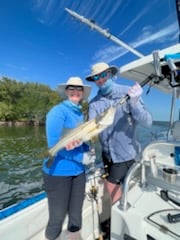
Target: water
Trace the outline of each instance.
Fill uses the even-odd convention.
[[[0,130],[0,169],[0,209],[1,209],[19,201],[27,198],[39,192],[42,188],[42,176],[41,172],[42,158],[39,157],[39,153],[43,152],[46,148],[46,142],[44,128],[42,127],[31,127],[1,127]]]
[[[42,174],[41,169],[43,158],[39,155],[46,150],[46,144],[45,131],[44,127],[31,127],[0,127],[0,170],[0,209],[4,208],[8,206],[21,201],[35,195],[43,190],[42,178]],[[156,123],[149,129],[138,127],[137,137],[144,147],[154,135],[155,136],[157,132],[167,130],[167,123]],[[96,150],[98,150],[97,145],[96,146]]]

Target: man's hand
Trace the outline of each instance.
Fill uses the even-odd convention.
[[[131,106],[135,105],[138,101],[143,92],[143,90],[141,86],[140,87],[139,83],[136,83],[134,86],[129,89],[128,94],[130,96],[130,100],[129,100],[131,105],[133,105]]]

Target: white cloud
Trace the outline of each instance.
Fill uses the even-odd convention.
[[[81,14],[82,13],[86,15],[88,18],[88,16],[93,19],[102,19],[103,24],[107,23],[119,8],[122,3],[122,0],[119,0],[112,3],[112,1],[102,0],[98,2],[98,5],[96,0],[75,1],[57,0],[38,0],[34,2],[33,10],[39,11],[40,15],[39,19],[38,19],[40,23],[50,25],[58,21],[61,17],[65,7],[69,8]]]
[[[166,42],[170,40],[172,40],[172,36],[175,36],[178,31],[177,24],[178,23],[173,23],[168,26],[167,26],[160,30],[154,33],[150,30],[150,27],[147,27],[143,29],[142,36],[139,37],[133,44],[135,47],[140,46],[147,43],[156,42],[163,43],[161,42]]]
[[[66,5],[67,1],[65,0],[57,1],[59,0],[36,0],[38,1],[34,1],[33,9],[40,12],[40,16],[38,19],[39,22],[43,24],[50,25],[56,22],[57,22],[61,15],[60,12],[62,12],[62,9],[64,9]]]
[[[150,12],[150,10],[157,2],[157,0],[156,0],[149,2],[149,4],[144,6],[146,7],[140,11],[136,16],[136,17],[131,18],[133,19],[121,33],[120,35],[122,36],[125,32],[126,32],[134,25],[146,14],[149,12]],[[129,5],[128,6],[129,8]]]
[[[142,32],[141,36],[136,39],[132,42],[128,43],[131,47],[136,48],[146,44],[159,43],[160,43],[177,42],[178,28],[177,23],[173,23],[168,26],[166,26],[162,29],[161,29],[156,32],[152,32],[153,28],[149,26],[145,27],[142,31]],[[129,51],[120,46],[119,46],[112,45],[108,47],[100,50],[96,52],[94,57],[93,60],[96,61],[100,61],[111,62],[121,57],[126,54]]]
[[[7,63],[6,65],[5,63],[5,66],[11,69],[19,70],[22,71],[26,71],[29,69],[27,67],[14,65],[14,64]]]
[[[61,56],[64,56],[64,52],[60,51],[58,51],[57,54]]]

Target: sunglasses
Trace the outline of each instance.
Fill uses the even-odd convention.
[[[83,91],[84,90],[83,86],[79,86],[69,85],[66,87],[66,90],[69,90],[74,91],[72,90]]]
[[[94,81],[98,81],[100,78],[104,78],[107,77],[107,72],[105,72],[107,71],[103,72],[99,74],[92,77],[92,78]]]

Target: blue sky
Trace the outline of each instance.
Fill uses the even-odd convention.
[[[138,58],[137,56],[107,39],[99,33],[91,29],[77,20],[72,18],[63,8],[69,8],[86,17],[95,20],[98,25],[106,29],[126,43],[144,55],[150,54],[153,50],[162,49],[178,43],[179,39],[179,29],[177,19],[175,4],[175,0],[104,0],[15,0],[1,0],[0,7],[0,76],[4,76],[24,82],[28,81],[42,83],[48,85],[54,90],[59,83],[65,82],[70,76],[80,76],[83,80],[90,72],[91,65],[102,60],[112,65],[116,65],[119,67],[129,62]],[[146,105],[152,114],[155,120],[169,120],[169,114],[168,106],[170,106],[171,100],[169,96],[153,89],[149,95],[145,94],[147,88],[144,88],[143,98]],[[135,82],[119,78],[115,82],[131,85]],[[92,84],[92,90],[91,99],[97,91],[96,86]]]

